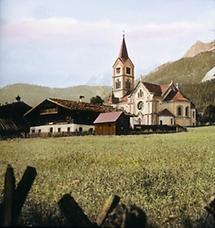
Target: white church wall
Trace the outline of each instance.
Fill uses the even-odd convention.
[[[167,116],[159,116],[159,125],[162,125],[160,124],[165,125],[174,125],[174,121],[175,123],[174,118],[175,117]]]

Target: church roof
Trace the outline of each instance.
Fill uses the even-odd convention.
[[[148,89],[148,91],[152,93],[156,96],[161,96],[162,92],[162,90],[161,85],[149,83],[147,82],[143,82],[144,86]]]
[[[123,61],[121,62],[124,62],[129,58],[128,55],[127,49],[124,36],[123,37],[123,38],[120,50],[119,54],[119,58]]]
[[[184,96],[180,90],[175,90],[177,91],[172,90],[167,96],[164,100],[165,101],[189,101],[189,99]]]
[[[167,109],[165,109],[161,111],[157,114],[160,116],[173,116],[174,118],[174,115]]]
[[[116,122],[123,112],[121,111],[119,112],[114,112],[100,113],[96,120],[95,119],[94,124],[99,123],[109,123]]]

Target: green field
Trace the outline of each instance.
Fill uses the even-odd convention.
[[[24,212],[33,205],[40,205],[40,214],[57,207],[57,201],[66,193],[70,193],[83,208],[90,217],[94,219],[106,198],[111,194],[118,194],[124,203],[133,203],[142,208],[152,222],[161,226],[183,226],[189,222],[194,223],[203,215],[206,203],[210,196],[215,193],[215,127],[204,127],[200,128],[192,128],[186,133],[128,136],[87,136],[79,137],[19,139],[0,141],[0,192],[3,188],[4,175],[8,162],[14,167],[16,176],[20,178],[27,165],[36,167],[38,175],[28,198]]]

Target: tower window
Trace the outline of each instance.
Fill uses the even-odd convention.
[[[116,89],[122,88],[121,87],[121,83],[119,79],[117,79],[115,83],[115,85]]]
[[[126,74],[130,75],[131,73],[131,68],[127,67],[126,68]]]
[[[126,82],[126,88],[129,92],[131,89],[131,83],[129,79],[127,79]]]
[[[121,68],[119,67],[116,68],[116,73],[119,74],[120,74],[121,70]]]

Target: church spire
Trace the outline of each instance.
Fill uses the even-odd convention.
[[[123,33],[123,38],[122,43],[119,54],[119,58],[124,62],[129,58],[128,55],[127,49],[125,41],[125,36]]]

